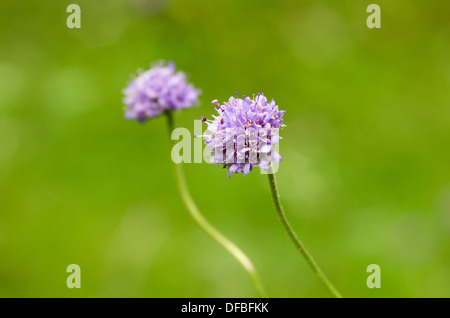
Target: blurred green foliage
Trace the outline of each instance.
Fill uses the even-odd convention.
[[[366,6],[374,1],[162,0],[1,1],[0,13],[0,297],[252,297],[257,295],[248,275],[232,257],[198,228],[190,218],[177,193],[170,160],[170,143],[164,118],[154,119],[143,125],[123,119],[122,91],[133,73],[159,59],[172,60],[190,76],[190,81],[203,90],[200,107],[176,113],[176,125],[193,129],[193,119],[212,114],[211,99],[225,100],[238,91],[241,96],[262,92],[287,111],[280,149],[283,158],[277,178],[285,209],[293,227],[332,282],[348,297],[450,297],[450,30],[448,1],[376,1],[381,7],[381,29],[366,28]],[[273,208],[266,176],[259,174],[259,168],[244,178],[237,174],[228,179],[225,171],[207,163],[184,165],[194,199],[209,220],[252,257],[271,297],[328,297],[327,291],[321,286],[285,234]],[[66,7],[73,1],[81,6],[81,29],[66,28]],[[66,267],[73,262],[81,267],[81,289],[66,288]],[[366,288],[366,267],[374,263],[381,266],[381,289]]]

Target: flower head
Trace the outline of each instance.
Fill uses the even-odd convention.
[[[263,94],[259,94],[251,99],[244,96],[244,99],[230,97],[228,102],[221,104],[215,100],[211,103],[218,105],[215,107],[219,116],[213,116],[214,120],[201,119],[206,122],[211,135],[205,135],[206,140],[205,143],[210,149],[211,163],[222,165],[228,169],[228,177],[234,173],[243,173],[244,176],[250,172],[254,166],[258,166],[264,170],[269,169],[271,162],[280,162],[282,158],[274,148],[274,145],[279,142],[279,128],[283,126],[283,116],[286,111],[280,111],[274,100],[268,103],[266,98]]]
[[[159,115],[164,111],[185,108],[193,106],[196,102],[198,98],[199,92],[195,87],[187,82],[186,76],[182,71],[175,72],[176,67],[172,61],[166,66],[161,62],[154,65],[148,70],[142,73],[132,81],[124,91],[125,96],[123,100],[127,106],[126,109],[125,118],[130,119],[135,119],[140,122]]]

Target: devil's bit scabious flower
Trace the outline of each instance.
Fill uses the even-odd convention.
[[[148,119],[162,114],[166,110],[173,110],[185,108],[193,106],[196,102],[198,98],[199,92],[195,87],[187,82],[186,76],[182,71],[175,72],[176,67],[173,62],[169,62],[167,67],[161,62],[153,65],[150,69],[142,73],[132,81],[124,91],[125,96],[123,100],[126,105],[125,118],[130,119],[135,119],[141,123]]]
[[[228,170],[228,177],[234,173],[243,173],[244,176],[250,172],[254,166],[258,166],[265,171],[270,167],[270,162],[280,162],[282,158],[274,148],[273,146],[280,141],[279,130],[283,125],[283,116],[286,111],[280,111],[274,100],[268,103],[266,98],[263,94],[259,94],[251,99],[243,95],[244,99],[230,97],[228,102],[224,102],[222,105],[215,100],[211,103],[218,105],[214,108],[218,111],[218,116],[213,116],[214,120],[207,120],[202,117],[201,120],[207,123],[207,127],[211,134],[203,136],[206,140],[205,143],[210,149],[210,162],[220,165],[224,165]]]

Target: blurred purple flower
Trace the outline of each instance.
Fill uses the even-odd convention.
[[[215,164],[222,165],[228,169],[228,177],[234,173],[243,173],[244,176],[250,172],[254,166],[258,166],[265,171],[270,167],[270,162],[280,162],[282,158],[274,148],[274,145],[279,142],[279,128],[283,126],[283,116],[286,111],[279,111],[278,107],[273,99],[269,104],[267,98],[262,94],[258,94],[257,96],[253,95],[253,99],[244,96],[244,99],[230,97],[229,102],[224,102],[222,106],[215,99],[212,103],[217,104],[216,108],[218,116],[213,115],[214,120],[201,119],[207,123],[208,129],[212,134],[202,136],[206,139],[205,143],[210,149],[210,162]]]
[[[166,110],[172,110],[185,108],[193,106],[197,102],[199,91],[192,85],[187,82],[186,75],[182,71],[175,72],[176,67],[173,62],[169,62],[167,66],[162,62],[155,64],[147,71],[140,73],[138,77],[134,78],[124,91],[125,96],[123,100],[126,105],[125,114],[125,118],[130,119],[135,119],[141,123],[148,119],[162,114]]]

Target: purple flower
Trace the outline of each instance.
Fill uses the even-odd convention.
[[[209,147],[210,162],[215,164],[222,165],[228,169],[228,177],[234,173],[243,173],[244,176],[250,172],[254,166],[258,166],[264,170],[269,169],[271,162],[280,162],[282,158],[274,148],[274,145],[279,142],[279,128],[283,126],[283,116],[286,111],[280,111],[274,100],[268,103],[266,97],[262,94],[258,94],[257,96],[253,95],[253,99],[244,96],[244,99],[230,97],[229,101],[222,105],[215,100],[211,103],[217,104],[216,109],[219,116],[213,116],[214,120],[207,120],[202,117],[202,121],[206,121],[210,134],[202,136],[206,138],[205,144]]]
[[[182,71],[175,72],[176,67],[174,63],[170,61],[166,67],[163,62],[159,62],[151,67],[151,69],[141,73],[138,77],[133,80],[124,91],[125,96],[123,100],[126,105],[125,118],[130,119],[135,119],[141,123],[148,119],[162,114],[166,110],[171,110],[185,108],[193,106],[196,102],[198,98],[199,92],[195,87],[187,82],[186,76]]]

